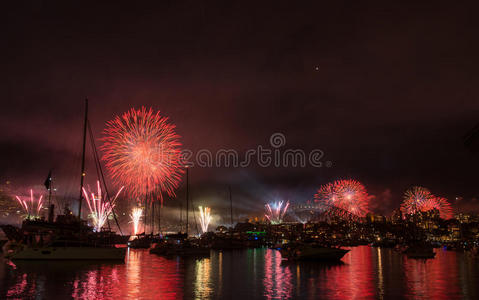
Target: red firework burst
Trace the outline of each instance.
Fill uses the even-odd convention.
[[[440,212],[440,217],[444,219],[451,219],[453,216],[453,211],[452,206],[451,206],[446,198],[438,197],[434,197],[433,201],[427,205],[432,209],[436,209]]]
[[[434,196],[427,188],[415,186],[405,192],[404,199],[403,203],[401,205],[401,209],[404,214],[412,214],[419,211],[424,212],[434,209],[438,210],[441,218],[445,219],[449,219],[453,217],[453,212],[452,208],[447,199],[439,197]]]
[[[340,208],[358,216],[363,217],[368,213],[369,199],[366,189],[361,183],[355,180],[340,180],[321,186],[321,187],[315,197],[315,201],[326,205]]]
[[[180,163],[180,147],[179,136],[175,131],[175,125],[168,123],[168,118],[160,116],[160,111],[154,113],[152,109],[142,108],[138,110],[132,109],[121,116],[117,116],[105,125],[102,149],[104,153],[103,157],[114,181],[119,185],[126,187],[128,192],[133,196],[139,197],[153,191],[159,191],[160,200],[164,191],[171,196],[175,196],[175,190],[178,186],[183,172]]]

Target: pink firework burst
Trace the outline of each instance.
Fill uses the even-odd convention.
[[[183,172],[180,162],[180,147],[179,136],[175,131],[175,125],[168,123],[168,118],[160,116],[159,112],[153,112],[153,110],[143,107],[138,110],[132,109],[108,122],[104,133],[102,149],[104,153],[103,157],[114,181],[119,185],[125,186],[132,196],[139,197],[153,191],[159,191],[159,196],[162,202],[162,193],[166,192],[169,196],[175,196],[175,190],[178,186]]]
[[[287,201],[284,205],[283,201],[277,201],[279,202],[269,203],[265,205],[266,209],[265,217],[269,220],[271,224],[281,224],[289,206],[289,201]]]
[[[40,212],[43,206],[43,198],[42,194],[36,201],[34,198],[32,189],[30,189],[30,198],[23,200],[18,196],[15,196],[16,200],[18,201],[27,215],[28,220],[29,219],[35,219],[40,217]]]
[[[115,207],[115,203],[118,196],[123,189],[122,186],[119,191],[111,201],[104,201],[99,181],[97,181],[97,194],[91,192],[87,193],[84,187],[83,189],[83,193],[89,208],[90,212],[90,216],[92,217],[95,231],[99,232],[104,225],[107,220],[108,216],[112,213],[113,208]]]
[[[315,196],[315,202],[323,204],[327,206],[340,208],[360,217],[364,217],[369,211],[368,207],[369,205],[369,198],[365,186],[358,181],[349,179],[347,180],[338,180],[332,183],[322,185]]]

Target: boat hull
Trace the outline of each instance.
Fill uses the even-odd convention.
[[[118,248],[110,247],[106,248],[96,247],[46,247],[36,248],[24,247],[24,248],[10,253],[6,253],[5,257],[14,260],[124,260],[127,248]]]
[[[415,259],[430,259],[434,258],[436,254],[435,253],[432,247],[424,246],[412,246],[407,249],[406,248],[405,254],[406,254],[408,258]]]
[[[195,256],[210,256],[210,250],[209,248],[197,247],[175,247],[161,246],[159,247],[155,247],[151,249],[150,250],[150,254],[154,254],[162,256],[178,256],[182,257]]]
[[[329,261],[337,261],[341,260],[344,255],[349,252],[349,250],[333,248],[320,248],[305,247],[291,251],[281,251],[282,256],[290,260],[308,260]]]

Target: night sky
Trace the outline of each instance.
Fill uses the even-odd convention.
[[[83,105],[86,97],[90,99],[90,118],[95,136],[100,139],[105,122],[133,107],[153,107],[175,123],[185,149],[194,150],[227,148],[242,152],[260,145],[269,146],[270,135],[279,131],[287,137],[286,147],[305,150],[322,149],[325,161],[333,162],[330,168],[262,168],[255,164],[247,168],[195,168],[191,170],[192,198],[214,206],[227,205],[227,186],[231,184],[238,211],[258,211],[271,199],[289,199],[296,204],[311,199],[319,185],[335,179],[354,178],[364,183],[373,198],[373,211],[387,213],[399,206],[403,191],[413,185],[425,185],[435,194],[449,198],[464,197],[457,206],[474,207],[477,203],[479,154],[465,147],[463,138],[479,121],[478,81],[479,49],[477,11],[466,5],[451,6],[452,2],[408,5],[401,1],[396,4],[330,1],[313,6],[292,2],[272,1],[227,3],[223,1],[159,1],[133,6],[132,2],[104,1],[100,3],[39,1],[23,4],[11,2],[2,4],[1,48],[0,181],[10,180],[19,190],[43,183],[49,169],[53,168],[60,194],[77,198],[79,179]],[[179,199],[184,199],[183,184],[178,192]],[[168,198],[165,205],[176,205],[174,200]],[[97,179],[86,177],[90,183]]]

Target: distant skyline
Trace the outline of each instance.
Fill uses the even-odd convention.
[[[455,197],[464,197],[457,204],[463,208],[479,210],[478,172],[479,156],[464,145],[463,138],[479,121],[479,109],[477,77],[479,44],[476,29],[479,22],[470,8],[439,3],[425,4],[356,3],[349,5],[334,3],[292,6],[282,2],[214,5],[206,2],[205,1],[146,3],[140,8],[126,3],[95,3],[88,7],[66,2],[4,3],[3,32],[5,46],[1,50],[2,73],[0,123],[0,182],[10,180],[15,188],[26,190],[42,184],[51,168],[61,193],[73,199],[79,197],[80,152],[84,98],[90,101],[90,119],[98,145],[107,121],[131,108],[152,107],[176,125],[184,148],[195,152],[205,149],[214,153],[220,149],[232,149],[242,154],[261,145],[270,147],[270,136],[279,132],[286,137],[286,148],[303,150],[306,154],[317,148],[324,152],[323,162],[331,162],[329,167],[263,167],[254,162],[246,167],[192,168],[190,179],[194,201],[205,201],[211,208],[227,205],[227,187],[232,186],[238,211],[258,211],[269,201],[288,200],[294,203],[310,200],[322,184],[338,179],[352,178],[362,182],[373,197],[374,211],[386,213],[399,206],[405,189],[415,185],[424,186],[455,203]],[[87,183],[95,184],[94,167],[90,160],[87,167]],[[184,199],[184,179],[177,193],[179,199]],[[166,199],[165,205],[178,207],[174,201]]]

